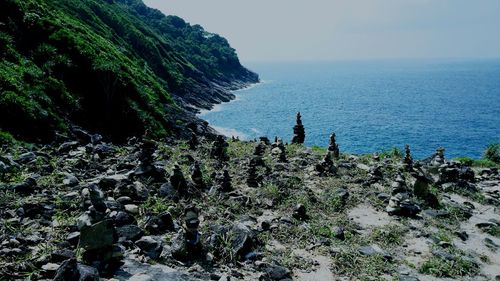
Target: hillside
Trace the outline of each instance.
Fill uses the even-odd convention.
[[[2,0],[0,12],[0,130],[4,136],[11,134],[15,137],[31,141],[48,141],[53,139],[55,131],[65,132],[74,124],[94,132],[98,132],[115,140],[122,140],[126,137],[143,134],[147,129],[153,137],[185,134],[190,123],[200,123],[192,113],[198,108],[210,108],[212,104],[230,100],[234,96],[228,91],[258,81],[258,76],[241,65],[235,52],[224,38],[206,31],[199,25],[190,25],[177,16],[166,16],[157,10],[149,8],[139,0],[42,0]]]

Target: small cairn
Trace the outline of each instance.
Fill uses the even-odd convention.
[[[180,193],[186,193],[187,189],[187,183],[181,169],[178,164],[175,164],[173,169],[173,173],[171,177],[170,178],[170,182],[174,188],[175,189]]]
[[[305,140],[305,131],[304,127],[302,123],[301,116],[300,112],[298,112],[296,116],[296,124],[293,129],[294,133],[294,135],[291,142],[293,143],[291,144],[303,144]]]
[[[197,146],[199,145],[199,141],[197,136],[193,131],[191,134],[191,137],[188,143],[191,150],[196,150]]]
[[[408,144],[406,144],[405,147],[405,156],[403,162],[404,166],[406,171],[410,171],[413,170],[413,157],[412,159],[410,148]]]
[[[177,234],[174,238],[172,242],[171,251],[173,257],[178,260],[185,262],[190,261],[196,259],[200,257],[203,251],[203,246],[201,242],[201,235],[198,230],[200,222],[199,217],[199,211],[193,206],[188,206],[184,211],[183,218],[182,231]]]
[[[332,153],[334,159],[339,159],[340,154],[339,149],[339,147],[337,143],[336,142],[336,134],[334,133],[333,132],[330,136],[329,142],[328,151]]]
[[[304,221],[309,219],[309,217],[307,214],[307,212],[305,206],[301,204],[297,204],[294,209],[293,213],[293,217],[298,220]]]
[[[326,175],[335,174],[336,170],[336,169],[332,160],[332,153],[329,151],[328,151],[321,162],[320,163],[316,165],[316,171],[320,173],[320,175]]]
[[[230,192],[234,189],[232,189],[231,178],[227,169],[224,169],[224,171],[216,176],[216,182],[220,191],[225,192]]]
[[[260,182],[260,178],[257,172],[257,166],[255,162],[256,161],[251,161],[254,159],[250,160],[249,167],[247,173],[247,179],[246,181],[248,186],[251,187],[258,187]]]
[[[436,151],[432,158],[431,165],[438,166],[439,166],[445,163],[445,159],[444,154],[445,150],[443,147],[439,147]]]
[[[156,148],[156,144],[153,140],[144,139],[141,148],[140,152],[138,157],[140,162],[139,166],[134,170],[133,175],[140,177],[150,177],[154,179],[159,182],[165,179],[164,175],[164,171],[162,169],[158,168],[153,164],[154,160],[153,154],[154,154]]]
[[[396,178],[392,184],[392,196],[390,197],[388,205],[386,209],[389,215],[394,215],[412,217],[417,215],[422,209],[414,202],[410,199],[413,195],[410,189],[407,188],[406,182],[402,171],[398,171]]]
[[[275,141],[272,145],[272,147],[271,154],[276,157],[278,157],[278,161],[283,163],[286,162],[287,162],[286,155],[286,148],[284,144],[283,145],[283,140],[276,137]]]
[[[195,162],[192,168],[192,171],[191,178],[193,182],[195,187],[200,190],[205,189],[205,185],[203,179],[203,175],[198,162]]]
[[[227,143],[222,135],[218,135],[216,141],[213,142],[212,148],[210,154],[212,158],[217,159],[221,161],[225,161],[229,160],[229,158],[226,152],[227,146],[228,148],[228,143]]]
[[[260,141],[255,147],[253,155],[256,156],[262,157],[265,153],[266,147],[266,143],[264,141]]]

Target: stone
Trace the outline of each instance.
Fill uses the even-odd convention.
[[[77,268],[79,274],[79,278],[78,281],[98,281],[100,280],[99,275],[99,273],[97,269],[93,267],[81,264],[79,264],[78,263]]]
[[[278,265],[266,265],[264,269],[265,279],[263,280],[283,280],[291,277],[291,271],[288,269],[282,266]]]
[[[76,259],[71,259],[63,262],[59,267],[53,280],[58,281],[79,280],[80,275],[78,270],[77,263]]]
[[[59,249],[61,250],[57,250],[51,253],[51,262],[57,263],[70,259],[75,258],[75,254],[72,250],[66,249]]]
[[[116,228],[116,232],[118,236],[118,242],[132,241],[136,241],[141,238],[144,234],[143,230],[137,226],[133,225],[125,225],[127,226],[118,227]]]
[[[434,155],[432,156],[431,161],[431,165],[438,166],[439,166],[445,163],[444,153],[445,149],[443,147],[439,147],[436,151]]]
[[[146,216],[144,227],[145,230],[152,234],[162,234],[168,231],[173,231],[176,227],[172,217],[170,213],[166,212],[156,216],[158,215],[152,215]]]
[[[140,248],[142,252],[148,256],[153,259],[158,259],[160,256],[163,249],[163,245],[161,241],[156,239],[151,236],[144,236],[139,240],[134,243]]]
[[[79,180],[72,174],[68,173],[64,173],[65,179],[63,180],[63,184],[67,186],[71,187],[75,186],[79,184]]]
[[[187,193],[187,183],[181,169],[178,164],[175,164],[173,169],[173,173],[171,177],[170,178],[170,182],[174,189],[176,189],[179,193],[183,194]]]
[[[128,204],[124,206],[125,211],[126,211],[131,214],[139,214],[139,207],[137,205],[133,204]]]
[[[16,161],[17,162],[21,164],[26,164],[36,159],[37,156],[36,155],[34,152],[28,152],[21,154]]]
[[[306,220],[309,218],[307,214],[305,206],[301,204],[297,204],[294,209],[293,216],[295,218],[299,220]]]
[[[334,238],[335,237],[336,239],[343,240],[341,241],[345,240],[345,233],[344,228],[339,226],[336,226],[332,228],[331,232]]]
[[[93,184],[88,187],[90,200],[92,205],[98,213],[99,212],[103,213],[105,212],[107,208],[104,202],[104,194],[99,188],[96,184]]]
[[[27,178],[27,179],[20,183],[15,184],[11,186],[11,189],[15,192],[24,195],[29,195],[33,193],[34,192],[37,185],[37,183],[35,179],[33,178]]]
[[[67,241],[72,245],[76,246],[78,244],[80,236],[80,232],[71,232],[73,233],[69,233],[66,237],[66,241]]]
[[[385,251],[379,246],[375,244],[374,244],[370,246],[364,246],[359,249],[360,254],[367,256],[371,256],[378,255],[382,256],[386,259],[391,261],[392,257],[389,253]]]
[[[241,223],[235,223],[231,229],[232,237],[231,246],[233,255],[236,257],[242,258],[252,250],[254,234],[245,224]]]
[[[82,227],[81,231],[79,243],[79,248],[82,248],[86,250],[95,250],[104,248],[112,246],[115,240],[115,230],[113,224],[111,220],[105,220],[98,223],[92,225],[88,227]]]
[[[302,123],[301,116],[300,112],[298,112],[296,116],[296,124],[293,129],[294,133],[291,143],[294,144],[303,144],[305,140],[305,131],[304,127]]]

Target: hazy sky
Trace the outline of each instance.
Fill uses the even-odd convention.
[[[167,14],[178,15],[192,24],[200,24],[208,31],[224,36],[237,51],[242,61],[353,59],[378,58],[463,58],[500,57],[500,0],[245,0],[144,0],[147,5],[159,9]]]

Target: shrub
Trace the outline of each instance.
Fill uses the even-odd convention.
[[[484,159],[497,163],[500,163],[500,143],[489,144],[488,146],[484,152],[484,156],[483,154]]]

